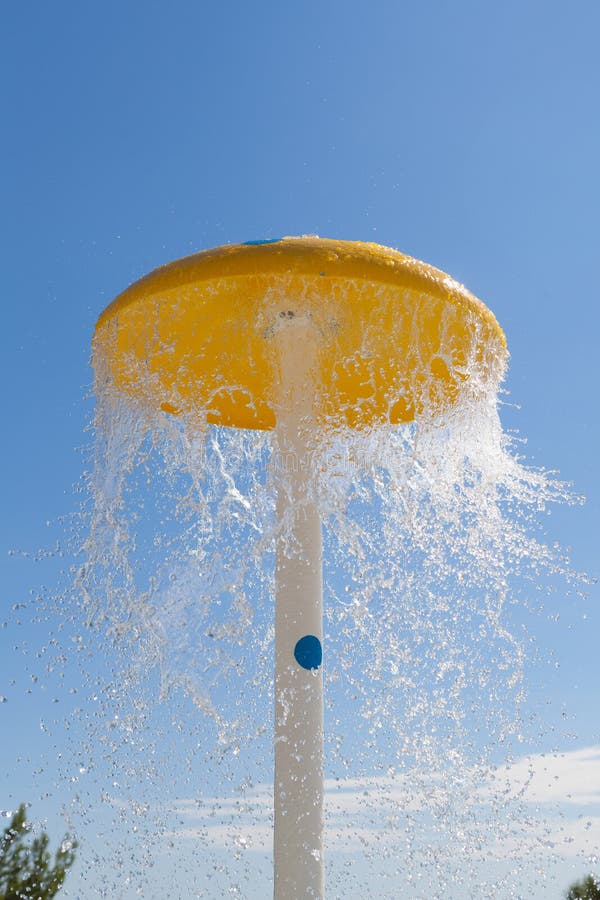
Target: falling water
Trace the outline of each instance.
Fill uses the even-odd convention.
[[[95,652],[110,659],[112,678],[98,681],[97,708],[87,719],[85,746],[114,770],[113,786],[102,790],[108,821],[131,836],[131,845],[111,860],[117,884],[138,884],[142,896],[154,896],[147,879],[160,878],[160,860],[170,856],[186,886],[180,896],[268,896],[270,875],[273,705],[272,686],[275,545],[280,535],[275,517],[275,472],[291,464],[309,468],[311,489],[321,511],[324,537],[324,641],[328,897],[359,897],[375,883],[377,897],[517,896],[522,858],[541,854],[540,873],[551,853],[522,803],[525,781],[511,782],[502,770],[531,736],[524,715],[526,660],[533,647],[524,621],[540,589],[570,574],[560,554],[546,545],[537,521],[549,503],[571,501],[567,489],[553,478],[522,463],[516,442],[501,430],[497,398],[502,371],[486,382],[472,375],[472,390],[451,410],[430,418],[425,412],[410,423],[352,430],[324,425],[314,436],[305,460],[285,460],[272,433],[208,425],[202,410],[150,413],[145,403],[117,395],[105,379],[98,359],[95,459],[88,483],[93,502],[77,585]]]

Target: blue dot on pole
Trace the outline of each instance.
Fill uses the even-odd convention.
[[[316,636],[308,634],[299,639],[294,648],[294,656],[298,664],[303,668],[308,670],[320,668],[322,660],[322,648],[321,641]]]

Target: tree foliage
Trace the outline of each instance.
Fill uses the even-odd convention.
[[[49,837],[44,831],[27,843],[31,828],[26,819],[26,807],[22,803],[13,816],[10,824],[0,837],[0,900],[51,900],[59,891],[64,881],[68,870],[74,861],[77,842],[66,835],[55,854],[53,864],[49,848]]]
[[[588,875],[586,878],[571,885],[566,895],[567,900],[600,900],[600,888],[599,883],[592,875]]]

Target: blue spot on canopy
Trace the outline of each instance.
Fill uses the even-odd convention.
[[[249,246],[256,245],[270,244],[278,242],[283,239],[279,238],[274,238],[272,239],[265,239],[251,240],[244,242],[244,246],[245,245]]]
[[[309,670],[319,668],[322,662],[322,646],[320,641],[315,635],[305,635],[297,641],[294,651],[294,656],[298,664],[303,668]]]

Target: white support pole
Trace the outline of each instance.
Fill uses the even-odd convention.
[[[278,325],[276,337],[281,365],[281,400],[277,428],[276,474],[278,485],[278,513],[281,531],[276,556],[275,662],[274,884],[274,900],[324,900],[323,822],[323,679],[321,663],[322,648],[322,541],[320,516],[310,490],[311,469],[306,428],[310,426],[313,395],[314,334],[311,322],[288,312]]]

